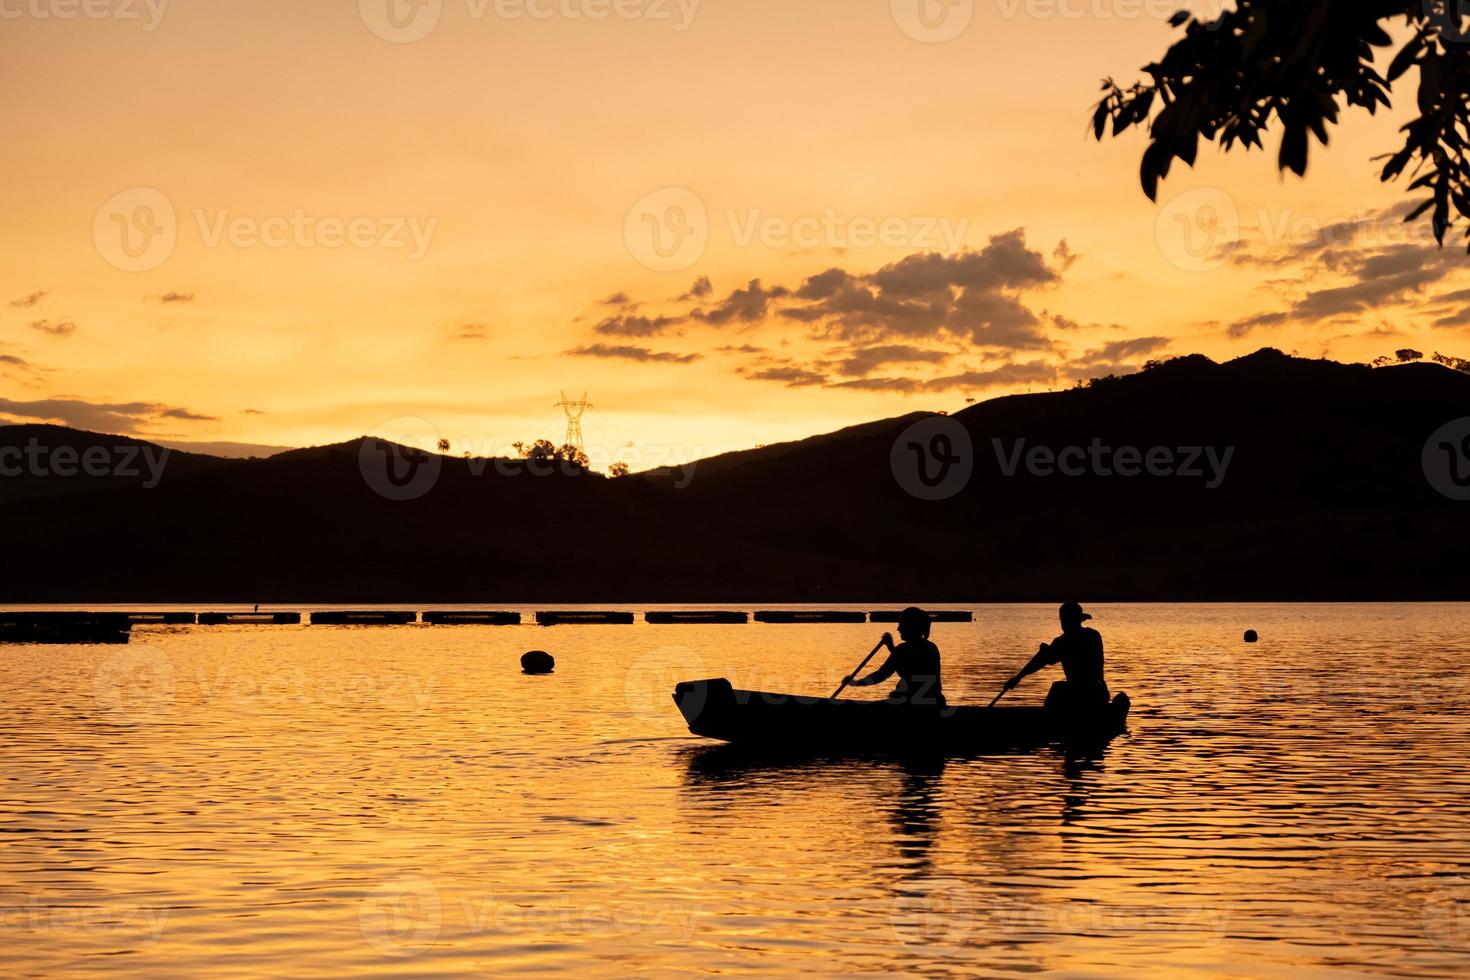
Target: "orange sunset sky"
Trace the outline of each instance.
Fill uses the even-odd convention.
[[[1402,119],[1349,111],[1304,181],[1278,175],[1273,154],[1202,152],[1199,167],[1171,176],[1155,206],[1138,189],[1139,134],[1097,144],[1086,134],[1089,109],[1104,75],[1130,80],[1176,33],[1164,21],[1181,4],[1128,0],[898,0],[552,0],[190,0],[0,0],[0,97],[7,126],[0,278],[0,420],[57,422],[175,442],[305,445],[434,430],[460,451],[505,452],[511,440],[562,435],[559,392],[588,393],[587,444],[642,466],[807,435],[858,422],[1135,369],[1146,359],[1198,351],[1222,359],[1270,345],[1305,355],[1364,361],[1403,346],[1470,357],[1470,281],[1462,248],[1434,249],[1425,228],[1401,225],[1403,185],[1380,185],[1373,157],[1396,148]]]

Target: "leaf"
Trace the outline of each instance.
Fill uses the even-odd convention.
[[[1288,169],[1299,176],[1305,176],[1308,160],[1307,128],[1296,121],[1287,124],[1280,147],[1278,164],[1281,169]]]
[[[1417,35],[1409,41],[1392,61],[1387,72],[1387,80],[1391,83],[1403,75],[1414,63],[1425,46],[1423,33]]]
[[[1436,203],[1432,198],[1423,202],[1406,215],[1404,219],[1404,223],[1409,223],[1414,221],[1420,217],[1431,207]]]
[[[1441,64],[1438,58],[1428,58],[1421,64],[1420,77],[1420,84],[1417,95],[1420,112],[1424,115],[1432,115],[1442,102],[1442,79]]]
[[[1385,182],[1389,181],[1400,175],[1405,167],[1413,156],[1413,146],[1407,146],[1392,156],[1385,166],[1380,179]]]
[[[1157,201],[1158,185],[1161,174],[1156,166],[1156,160],[1160,151],[1157,143],[1148,147],[1143,154],[1140,169],[1140,179],[1143,190],[1150,201]]]

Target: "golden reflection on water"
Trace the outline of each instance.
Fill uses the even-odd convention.
[[[717,675],[760,689],[824,696],[872,645],[878,626],[397,627],[139,628],[128,648],[0,647],[0,929],[9,973],[111,971],[144,975],[574,971],[580,975],[837,972],[1292,975],[1334,972],[1455,976],[1470,970],[1470,781],[1465,772],[1470,606],[1120,606],[1095,608],[1107,644],[1112,686],[1134,696],[1131,731],[1096,759],[1068,759],[1056,751],[930,762],[861,759],[754,760],[688,737],[668,695],[675,680]],[[936,626],[952,701],[981,702],[1056,628],[1050,607],[981,607],[976,624]],[[533,679],[517,672],[519,654],[536,646],[558,656],[557,673]],[[1010,697],[1038,701],[1046,682],[1038,677]],[[1239,643],[1245,627],[1260,629],[1262,644]]]

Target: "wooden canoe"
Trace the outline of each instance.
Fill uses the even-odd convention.
[[[1125,731],[1130,702],[1126,694],[1118,694],[1110,704],[1085,714],[1065,713],[1042,707],[1002,707],[952,706],[937,714],[880,701],[815,698],[735,689],[726,678],[680,682],[672,695],[692,734],[740,745],[827,752],[936,750],[950,753],[998,751],[1058,743],[1101,743]]]

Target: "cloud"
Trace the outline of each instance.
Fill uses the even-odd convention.
[[[9,306],[13,308],[32,308],[39,304],[39,302],[49,295],[49,291],[43,290],[39,290],[19,299],[10,302]]]
[[[636,315],[628,306],[596,323],[594,334],[626,338],[646,338],[702,326],[751,328],[800,325],[809,340],[826,348],[803,360],[769,356],[768,347],[750,344],[715,347],[719,353],[752,357],[736,371],[747,379],[796,387],[819,386],[905,393],[1056,380],[1060,371],[1037,360],[1011,364],[1008,358],[1020,352],[1059,355],[1066,351],[1052,336],[1058,330],[1123,329],[1117,325],[1084,324],[1030,308],[1030,293],[1054,288],[1078,258],[1064,240],[1049,255],[1028,246],[1023,228],[992,236],[984,247],[951,253],[921,252],[867,271],[832,266],[790,286],[752,279],[718,299],[708,277],[700,277],[678,301],[686,305],[659,316]],[[943,365],[965,352],[982,353],[987,359],[1008,359],[1003,365],[931,378],[874,375],[892,365]],[[596,345],[568,353],[608,351],[604,356],[658,357],[646,348]],[[787,335],[776,345],[784,349],[802,338]]]
[[[1074,379],[1084,379],[1107,375],[1122,375],[1136,373],[1143,369],[1138,360],[1168,348],[1172,342],[1169,338],[1154,336],[1127,339],[1110,342],[1086,351],[1075,359],[1065,372],[1065,376]]]
[[[1042,330],[1042,320],[1022,302],[1023,293],[1057,284],[1062,271],[1047,262],[1046,257],[1026,245],[1024,230],[1019,229],[992,237],[983,249],[944,254],[930,252],[914,254],[865,275],[834,267],[807,279],[792,295],[798,302],[782,310],[782,315],[791,320],[825,327],[832,335],[847,341],[949,337],[964,340],[982,349],[1043,350],[1053,346]]]
[[[1257,315],[1233,322],[1227,326],[1227,333],[1231,338],[1238,339],[1247,335],[1253,331],[1262,327],[1277,326],[1289,322],[1292,318],[1289,313],[1281,312],[1271,312]]]
[[[1451,270],[1442,263],[1426,262],[1422,250],[1412,246],[1402,246],[1395,250],[1362,258],[1348,273],[1358,279],[1349,285],[1310,291],[1296,303],[1292,311],[1299,320],[1317,321],[1397,303],[1445,277]]]
[[[1171,342],[1168,338],[1155,336],[1128,339],[1109,342],[1100,347],[1086,351],[1077,361],[1083,365],[1112,364],[1132,358],[1143,357],[1160,351],[1168,347]]]
[[[710,278],[706,276],[699,276],[688,291],[678,298],[683,301],[705,300],[713,294],[713,289]]]
[[[1055,384],[1060,376],[1055,365],[1038,360],[1018,363],[1007,362],[993,368],[971,370],[926,380],[899,377],[863,378],[831,384],[827,387],[909,394],[957,390],[972,391],[1004,386],[1038,383]]]
[[[195,299],[195,293],[183,293],[171,291],[157,297],[158,302],[165,304],[186,303],[192,303]]]
[[[690,312],[690,317],[716,326],[722,326],[734,321],[754,323],[765,319],[772,300],[788,296],[789,292],[785,287],[777,286],[770,289],[764,288],[759,278],[750,281],[746,287],[734,290],[726,299],[710,310],[697,309]]]
[[[29,328],[55,336],[62,337],[71,335],[77,329],[75,323],[71,321],[61,321],[53,322],[48,320],[31,321]]]
[[[46,399],[26,402],[0,398],[0,411],[17,418],[56,423],[76,428],[122,434],[136,434],[145,431],[148,425],[160,419],[171,419],[193,421],[216,421],[215,417],[197,413],[181,408],[154,403],[94,403],[72,398]]]
[[[745,377],[754,380],[780,382],[789,387],[803,387],[824,384],[827,380],[825,375],[806,368],[788,364],[769,367],[751,371],[742,371]]]
[[[1461,289],[1435,297],[1433,302],[1441,304],[1446,303],[1458,303],[1470,301],[1470,289]]]
[[[1038,360],[1029,362],[1005,363],[991,369],[967,371],[959,374],[938,378],[927,383],[926,388],[933,390],[956,389],[973,390],[1021,384],[1038,383],[1054,384],[1059,376],[1056,366]]]
[[[595,332],[603,335],[627,337],[646,337],[661,334],[669,328],[685,322],[685,316],[659,316],[651,318],[639,315],[615,315],[605,319],[594,327]]]
[[[488,327],[484,324],[478,323],[468,323],[462,325],[454,335],[452,339],[462,339],[467,340],[486,339]]]
[[[264,415],[269,414],[264,411],[255,409],[244,409],[242,414],[253,415]]]
[[[627,306],[631,301],[627,293],[619,291],[604,298],[598,301],[600,305],[613,306]]]
[[[1292,269],[1294,277],[1273,280],[1269,285],[1286,292],[1285,308],[1240,319],[1228,325],[1227,334],[1238,339],[1260,328],[1290,324],[1314,325],[1410,305],[1437,284],[1458,274],[1465,266],[1457,250],[1440,248],[1425,236],[1403,233],[1403,219],[1414,202],[1403,202],[1356,219],[1323,226],[1304,238],[1284,243],[1263,232],[1259,241],[1242,240],[1232,252],[1231,261],[1242,265]],[[1459,289],[1434,298],[1431,302],[1454,303],[1470,298],[1470,290]]]
[[[885,377],[886,378],[859,378],[830,384],[826,387],[871,391],[894,392],[905,394],[912,394],[927,387],[925,383],[914,379]]]
[[[1079,254],[1072,252],[1067,241],[1063,238],[1053,251],[1053,260],[1056,264],[1059,271],[1064,272],[1068,270],[1081,258]]]
[[[20,354],[0,353],[0,376],[26,386],[35,386],[42,383],[45,370],[33,364]],[[0,342],[0,347],[9,347],[13,349],[15,345]]]
[[[838,372],[843,375],[854,376],[866,375],[886,364],[897,363],[943,363],[950,355],[942,351],[929,350],[907,345],[882,345],[854,350],[838,367]]]
[[[1062,315],[1043,312],[1042,317],[1049,321],[1056,329],[1069,332],[1085,329],[1092,330],[1110,330],[1117,331],[1126,329],[1121,323],[1084,323]]]
[[[165,408],[157,413],[159,417],[190,421],[218,421],[218,417],[193,412],[189,410],[180,408]]]
[[[667,352],[658,352],[639,346],[594,344],[565,351],[568,355],[623,359],[644,362],[676,363],[685,364],[698,360],[702,356],[696,353],[678,354]]]

